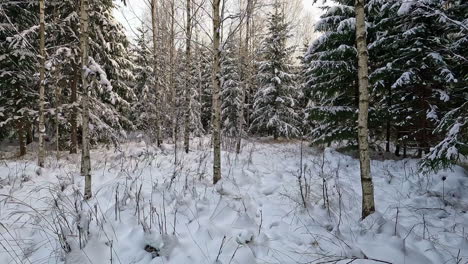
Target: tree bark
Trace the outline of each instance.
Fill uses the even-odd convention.
[[[58,160],[60,157],[60,131],[59,120],[61,109],[60,111],[61,105],[61,97],[60,99],[61,91],[61,82],[60,82],[56,84],[55,90],[56,106],[55,117],[56,125],[55,130],[56,137],[55,135],[56,141],[56,159]]]
[[[359,97],[358,133],[361,180],[362,192],[362,220],[374,212],[375,212],[374,197],[373,184],[371,175],[368,138],[369,134],[368,129],[368,116],[369,100],[368,77],[368,53],[366,39],[365,10],[364,12],[365,0],[355,0],[356,26],[356,38],[358,62]]]
[[[25,126],[26,134],[26,145],[27,145],[33,142],[34,140],[33,131],[33,127],[29,121],[25,123],[27,124]]]
[[[160,111],[161,107],[160,103],[159,88],[157,72],[157,22],[156,18],[157,14],[157,0],[152,0],[151,4],[152,12],[151,18],[152,20],[153,55],[154,59],[153,73],[154,77],[154,86],[156,98],[156,121],[155,119],[157,147],[160,147],[162,142],[162,137],[160,123],[161,125],[161,115]]]
[[[76,154],[77,152],[78,141],[77,130],[77,115],[78,107],[74,106],[72,108],[70,120],[71,126],[71,136],[70,141],[71,139],[70,148],[70,154]],[[71,102],[72,104],[76,104],[77,100],[77,87],[79,75],[78,74],[78,66],[74,66],[73,79],[71,83]]]
[[[387,119],[386,130],[386,152],[390,152],[390,147],[391,129],[391,116],[392,118],[390,111],[389,111]],[[391,99],[392,93],[391,89],[392,89],[390,85],[389,84],[388,91],[388,95],[387,106],[389,110],[390,110],[392,102]]]
[[[170,73],[169,79],[169,83],[171,95],[171,101],[173,109],[172,114],[172,135],[175,148],[177,151],[178,129],[178,110],[176,97],[177,95],[175,86],[174,69],[174,61],[175,39],[175,32],[174,28],[175,22],[175,7],[174,0],[171,0],[170,7],[170,16],[171,24],[170,22],[169,43],[169,62],[170,66],[169,69]]]
[[[26,153],[26,148],[25,129],[25,123],[24,118],[23,118],[16,120],[17,124],[17,128],[19,147],[19,155],[20,157],[25,155]]]
[[[82,145],[81,168],[81,173],[85,177],[84,198],[87,199],[92,198],[91,177],[90,146],[89,123],[89,86],[87,78],[87,68],[89,60],[88,49],[89,34],[88,30],[89,22],[89,5],[88,0],[81,0],[80,21],[81,33],[80,37],[82,76],[81,74],[83,92],[81,101],[82,103]]]
[[[244,112],[246,97],[246,93],[249,89],[250,85],[250,55],[249,51],[250,35],[250,19],[252,11],[252,0],[247,0],[246,21],[246,31],[244,52],[245,74],[245,85],[241,92],[241,104],[238,115],[238,125],[239,133],[236,144],[236,153],[238,154],[241,152],[242,138],[244,134],[244,124],[246,123],[244,117]]]
[[[39,96],[39,138],[38,161],[38,167],[44,167],[45,153],[44,138],[45,140],[45,115],[44,111],[45,105],[45,13],[45,5],[44,0],[39,0],[39,11],[40,27],[39,31],[40,39],[40,73]]]
[[[212,97],[213,103],[213,122],[212,126],[213,142],[213,153],[214,157],[213,162],[213,183],[216,184],[221,178],[221,132],[220,134],[221,126],[221,115],[220,92],[220,54],[220,32],[221,28],[220,13],[220,0],[213,0],[213,56],[213,64],[212,77],[213,93]]]
[[[190,103],[190,89],[191,83],[190,85],[191,77],[191,36],[192,32],[191,17],[191,8],[190,10],[191,0],[186,0],[186,41],[186,67],[187,71],[186,75],[185,98],[185,113],[184,128],[185,126],[184,133],[184,142],[185,152],[188,153],[190,146],[190,111],[191,110]]]

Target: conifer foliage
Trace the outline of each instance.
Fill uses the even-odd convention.
[[[39,12],[33,12],[39,8],[37,3],[26,2],[16,3],[5,2],[1,4],[0,13],[0,121],[0,131],[6,131],[2,135],[8,137],[16,137],[20,145],[19,155],[26,155],[26,145],[30,140],[33,125],[38,116],[38,109],[36,108],[38,99],[38,82],[39,76],[35,74],[38,63],[38,36]],[[0,132],[0,138],[1,140],[2,133]]]
[[[310,119],[312,143],[329,143],[334,141],[349,140],[355,142],[357,138],[357,131],[356,127],[358,100],[357,71],[357,62],[355,44],[354,21],[354,1],[336,1],[341,5],[328,7],[314,28],[323,34],[311,44],[304,59],[306,65],[304,80],[304,92],[310,103],[306,111]]]
[[[264,40],[261,50],[261,59],[258,63],[259,70],[257,75],[259,87],[254,97],[252,117],[252,122],[250,127],[250,131],[264,135],[272,135],[276,138],[281,137],[291,137],[299,135],[299,117],[295,109],[298,95],[296,84],[296,77],[294,73],[291,58],[294,48],[286,45],[287,40],[290,36],[288,23],[285,22],[285,17],[281,10],[280,6],[277,2],[272,13],[268,16],[268,32],[267,36]]]
[[[468,154],[467,145],[467,77],[467,4],[462,1],[445,1],[439,0],[415,1],[392,0],[388,1],[370,0],[365,6],[368,31],[370,94],[369,125],[372,148],[381,149],[381,142],[386,142],[385,150],[389,152],[393,148],[396,155],[413,155],[419,157],[425,157],[422,163],[424,170],[435,170],[452,165]],[[356,140],[356,108],[357,104],[356,75],[356,58],[355,43],[353,38],[355,27],[353,1],[339,0],[337,6],[328,7],[315,28],[323,34],[312,43],[304,57],[305,67],[303,71],[304,91],[310,103],[307,111],[312,131],[310,139],[314,142],[347,142]]]
[[[233,44],[233,41],[228,41],[223,54],[221,63],[222,103],[222,121],[224,134],[231,137],[237,136],[240,131],[238,124],[239,115],[243,106],[241,81],[239,71],[239,61],[237,57],[236,50]]]

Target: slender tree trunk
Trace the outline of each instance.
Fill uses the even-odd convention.
[[[190,109],[191,111],[190,103],[191,74],[191,36],[192,32],[191,11],[190,7],[191,7],[191,0],[186,0],[186,32],[186,68],[187,72],[186,76],[185,99],[185,113],[184,128],[185,126],[184,133],[184,142],[185,152],[188,153],[190,145]]]
[[[177,98],[176,100],[177,95],[176,91],[174,73],[174,61],[175,39],[175,32],[174,28],[175,22],[175,7],[174,2],[175,1],[171,0],[170,7],[170,18],[171,22],[170,24],[169,43],[170,47],[169,48],[169,61],[170,65],[169,70],[170,72],[169,81],[171,96],[171,100],[173,108],[172,119],[172,133],[175,149],[177,149],[178,131],[178,113]]]
[[[87,78],[87,73],[86,69],[89,61],[88,48],[88,42],[89,34],[88,30],[89,22],[89,5],[88,0],[81,0],[80,20],[81,32],[80,38],[82,75],[81,74],[83,92],[81,101],[82,103],[82,145],[81,168],[81,173],[85,177],[84,198],[87,199],[92,198],[91,177],[90,146],[89,124],[89,86]]]
[[[368,53],[366,39],[365,13],[364,8],[365,4],[365,0],[356,0],[355,4],[356,22],[356,38],[358,61],[359,96],[358,134],[359,140],[359,149],[361,178],[362,194],[362,219],[364,219],[375,211],[373,185],[370,168],[370,162],[368,140],[369,133],[368,130],[368,115],[369,101],[368,78]]]
[[[45,6],[44,0],[39,0],[40,11],[40,34],[39,32],[40,38],[40,74],[39,97],[39,138],[38,161],[38,166],[44,167],[45,153],[44,138],[45,140],[45,115],[44,111],[45,105],[45,16],[44,12]]]
[[[77,152],[78,141],[77,130],[77,115],[78,107],[74,106],[73,105],[70,119],[71,127],[71,134],[70,153],[72,154],[76,154]],[[73,79],[70,86],[71,90],[71,103],[76,105],[77,101],[77,86],[79,77],[78,72],[78,66],[74,66]]]
[[[19,147],[19,155],[20,157],[25,155],[26,153],[26,148],[25,129],[25,125],[24,118],[22,118],[17,120],[17,128]]]
[[[389,111],[388,115],[386,127],[386,152],[390,152],[390,147],[391,129],[391,115]],[[391,98],[392,94],[391,90],[391,86],[389,86],[388,89],[388,95],[387,106],[389,110],[390,108],[392,103]]]
[[[252,9],[252,0],[247,0],[247,6],[246,27],[246,31],[244,51],[245,73],[245,85],[241,92],[241,104],[238,115],[238,125],[239,133],[236,144],[236,153],[238,154],[241,152],[242,138],[244,134],[244,123],[245,125],[244,111],[246,98],[246,94],[249,89],[250,85],[250,55],[249,51],[250,33],[250,20]]]
[[[26,132],[26,145],[27,145],[33,142],[34,141],[33,130],[32,132],[33,128],[33,127],[29,121],[28,121],[25,126]]]
[[[220,46],[220,32],[221,28],[220,13],[220,0],[213,0],[213,56],[213,68],[212,73],[213,93],[212,97],[213,101],[213,122],[212,126],[213,132],[213,153],[214,157],[213,164],[213,183],[216,184],[221,178],[221,132],[220,134],[221,126],[221,115],[220,92]]]
[[[56,139],[56,155],[57,161],[60,157],[60,134],[59,127],[60,129],[59,123],[59,119],[61,111],[60,112],[61,104],[61,100],[60,96],[61,92],[61,83],[58,83],[55,88],[56,107],[55,116],[56,125],[55,129]]]
[[[204,126],[202,121],[203,103],[203,92],[204,94],[202,76],[203,76],[202,71],[202,64],[200,61],[196,61],[197,75],[198,79],[197,83],[198,97],[197,96],[198,107],[200,115],[200,119],[199,121],[201,125],[201,129],[204,130]],[[199,45],[195,45],[195,54],[200,54],[200,50]],[[199,43],[199,37],[197,33],[195,37],[196,39],[195,43]],[[202,139],[201,141],[200,139],[200,147],[201,145]]]
[[[156,99],[156,121],[155,127],[156,125],[156,134],[157,146],[160,147],[162,142],[161,125],[160,127],[161,121],[161,115],[160,111],[161,107],[160,102],[160,95],[158,79],[157,58],[158,60],[157,53],[157,19],[156,21],[157,13],[157,0],[152,0],[151,4],[152,12],[151,18],[152,20],[153,50],[154,64],[153,66],[154,84]]]

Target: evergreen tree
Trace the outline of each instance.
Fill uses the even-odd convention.
[[[122,26],[115,19],[112,14],[115,4],[109,0],[90,1],[89,24],[89,51],[90,61],[89,70],[92,74],[88,76],[95,86],[90,87],[90,108],[91,138],[92,142],[101,141],[111,141],[116,142],[117,138],[125,135],[125,130],[132,129],[133,125],[129,118],[131,114],[130,103],[135,97],[131,85],[134,80],[133,69],[134,65],[130,59],[129,44]],[[61,107],[68,118],[65,126],[73,136],[75,123],[79,129],[80,125],[76,121],[81,117],[80,92],[83,88],[79,79],[81,73],[80,68],[81,63],[79,41],[80,32],[78,11],[81,9],[76,1],[67,0],[50,2],[50,17],[45,20],[52,22],[47,28],[48,32],[47,45],[50,51],[49,64],[53,67],[55,72],[50,74],[48,83],[60,85],[62,94]]]
[[[440,44],[439,48],[443,62],[438,61],[437,64],[441,72],[440,76],[442,85],[438,87],[436,95],[437,100],[435,105],[431,105],[431,111],[428,112],[427,117],[435,124],[435,128],[432,133],[440,136],[440,139],[431,150],[422,162],[423,170],[428,171],[433,170],[437,170],[449,167],[457,163],[460,159],[468,157],[468,60],[468,28],[465,23],[468,18],[468,3],[465,1],[440,1],[438,6],[422,7],[425,11],[430,13],[438,26],[437,33],[447,40]],[[456,79],[452,80],[450,71]]]
[[[242,104],[242,90],[239,70],[239,63],[236,52],[237,51],[232,40],[228,40],[223,51],[221,65],[221,71],[222,111],[222,126],[224,134],[230,137],[238,136],[240,132],[238,120]]]
[[[381,116],[386,116],[387,122],[387,150],[389,149],[390,133],[394,133],[397,146],[395,153],[399,155],[400,145],[409,146],[417,149],[419,157],[438,141],[443,131],[438,128],[434,131],[441,115],[460,105],[458,100],[449,100],[449,91],[455,91],[463,76],[458,65],[464,61],[459,59],[462,53],[456,51],[453,46],[460,38],[459,31],[463,28],[458,25],[463,17],[459,15],[449,15],[451,9],[445,1],[436,0],[423,2],[394,0],[383,2],[375,1],[376,5],[370,10],[375,19],[374,25],[375,41],[370,45],[371,57],[375,57],[374,70],[370,77],[374,85],[375,96],[378,100],[375,105]],[[461,2],[454,1],[451,5],[457,10],[462,9]]]
[[[38,26],[39,22],[38,17],[38,3],[26,1],[21,2],[13,1],[8,1],[1,4],[0,11],[0,130],[17,130],[9,135],[17,135],[20,147],[19,154],[23,156],[26,152],[26,143],[31,141],[31,131],[37,117],[38,85],[38,77],[36,67],[38,64]]]
[[[203,92],[203,88],[207,79],[203,79],[203,72],[204,62],[201,60],[193,61],[197,58],[196,51],[197,53],[199,48],[195,47],[191,65],[190,68],[190,94],[190,129],[193,134],[197,136],[200,136],[204,134],[206,130],[205,129],[202,122],[202,105],[203,103],[202,98]]]
[[[133,86],[135,95],[138,99],[134,104],[132,113],[133,115],[132,120],[137,129],[144,131],[153,138],[156,139],[156,129],[153,125],[156,117],[155,93],[153,84],[155,80],[153,72],[153,58],[150,46],[148,46],[149,40],[148,30],[143,27],[137,29],[139,34],[135,42],[136,42],[132,50],[132,60],[135,66],[134,69],[135,80]]]
[[[295,75],[292,70],[291,59],[293,48],[286,46],[286,41],[290,37],[288,25],[285,21],[284,14],[281,12],[277,2],[274,12],[269,15],[268,22],[268,35],[264,41],[261,51],[261,56],[262,60],[259,63],[259,71],[257,76],[259,84],[259,89],[255,95],[253,105],[252,121],[250,129],[253,132],[272,135],[276,138],[280,136],[289,137],[297,136],[299,133],[299,117],[294,108],[297,102],[297,89],[295,86]]]
[[[125,135],[125,130],[134,128],[129,119],[131,113],[130,108],[130,103],[135,97],[132,88],[128,85],[134,78],[132,71],[134,66],[131,61],[128,51],[128,47],[129,43],[127,39],[122,25],[115,20],[112,13],[115,6],[112,0],[91,1],[90,10],[90,54],[97,72],[101,73],[100,76],[107,79],[109,82],[100,82],[100,85],[92,89],[91,98],[92,113],[90,121],[93,125],[92,134],[100,140],[111,139],[115,142],[118,137]]]
[[[354,13],[353,0],[339,0],[337,6],[325,7],[325,12],[314,28],[323,34],[311,44],[304,58],[304,62],[307,66],[304,71],[304,93],[309,102],[307,109],[307,115],[311,122],[311,137],[313,143],[329,143],[333,141],[349,140],[353,142],[357,141],[357,131],[356,127],[358,100],[357,71],[357,64],[355,44]]]
[[[200,112],[200,116],[202,127],[204,131],[211,131],[212,115],[212,83],[211,78],[212,66],[210,52],[206,48],[202,46],[198,46],[197,52],[194,54],[195,58],[194,60],[197,61],[197,70],[198,68],[197,77],[197,85],[199,90]]]

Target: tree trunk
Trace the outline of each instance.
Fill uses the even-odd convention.
[[[221,178],[221,136],[220,132],[221,128],[221,115],[220,92],[220,46],[220,32],[221,28],[220,13],[220,0],[213,0],[213,60],[212,81],[213,89],[213,93],[212,97],[213,101],[213,122],[212,126],[213,132],[213,147],[214,151],[213,170],[213,183],[216,184]]]
[[[56,84],[55,90],[56,106],[55,117],[56,125],[55,129],[56,147],[56,155],[57,161],[60,157],[60,134],[59,127],[60,129],[59,122],[61,104],[61,100],[60,96],[61,92],[61,84],[60,82]]]
[[[170,22],[169,46],[170,44],[169,51],[169,62],[170,66],[169,69],[170,73],[169,79],[169,83],[171,95],[171,101],[173,109],[172,114],[172,133],[175,150],[177,149],[178,131],[178,116],[177,101],[176,99],[177,95],[175,86],[174,69],[174,61],[175,39],[175,32],[174,28],[175,22],[175,5],[173,0],[172,0],[170,4],[171,11],[170,14],[171,24]]]
[[[27,145],[33,142],[34,140],[33,131],[33,127],[29,121],[26,124],[26,128],[25,126],[26,132],[26,145]]]
[[[386,152],[390,152],[390,147],[391,129],[391,116],[392,118],[390,111],[388,113],[386,128]],[[388,97],[387,104],[388,110],[390,110],[392,102],[391,99],[392,93],[391,89],[392,89],[390,85],[388,87]]]
[[[241,104],[238,115],[238,125],[239,133],[236,144],[236,153],[238,154],[241,152],[242,138],[244,134],[244,126],[245,122],[244,115],[245,102],[246,98],[246,93],[249,89],[250,85],[250,56],[249,52],[250,30],[250,20],[252,9],[252,0],[247,0],[246,32],[244,52],[245,72],[245,85],[242,90],[241,99]]]
[[[78,141],[77,130],[77,115],[78,107],[74,106],[72,108],[70,120],[71,126],[71,136],[70,141],[71,139],[70,148],[70,154],[76,154],[77,152]],[[76,104],[77,100],[77,87],[79,75],[78,74],[78,66],[74,66],[73,79],[71,83],[71,102],[72,104]]]
[[[39,97],[39,137],[38,160],[38,167],[44,167],[45,153],[44,138],[45,140],[45,115],[44,111],[45,103],[45,16],[44,12],[45,6],[44,0],[39,0],[39,8],[40,27],[39,31],[40,39],[40,74]]]
[[[358,135],[359,141],[359,151],[361,176],[362,196],[362,219],[364,219],[375,211],[372,176],[371,178],[368,138],[369,134],[368,129],[368,115],[369,101],[368,78],[368,53],[366,39],[365,10],[364,12],[365,0],[356,0],[355,4],[356,22],[356,38],[358,62],[359,95]]]
[[[156,19],[157,13],[157,5],[156,0],[152,0],[151,4],[152,12],[151,18],[152,20],[153,50],[154,64],[153,68],[154,80],[154,86],[156,98],[156,121],[155,119],[157,147],[160,147],[162,142],[161,127],[160,128],[161,120],[161,115],[160,111],[161,107],[160,102],[159,89],[157,71],[157,23]]]
[[[187,153],[189,152],[190,136],[190,109],[191,111],[190,102],[190,88],[191,82],[190,84],[191,78],[191,35],[192,31],[191,18],[191,12],[190,8],[191,2],[190,0],[186,0],[186,18],[187,22],[186,29],[186,66],[187,72],[186,76],[185,95],[185,113],[184,128],[185,126],[184,133],[184,142],[185,152]]]
[[[80,20],[81,32],[80,38],[82,75],[81,74],[83,92],[81,101],[82,103],[82,145],[81,168],[81,173],[85,177],[84,198],[88,199],[92,197],[91,180],[91,168],[89,142],[90,138],[89,131],[89,86],[87,78],[87,73],[86,69],[89,61],[88,48],[88,40],[89,36],[88,27],[89,19],[88,15],[89,7],[88,0],[81,0]]]
[[[20,157],[25,155],[26,153],[26,148],[25,129],[25,125],[24,118],[23,118],[16,120],[17,124],[17,128],[19,147],[19,155]]]

